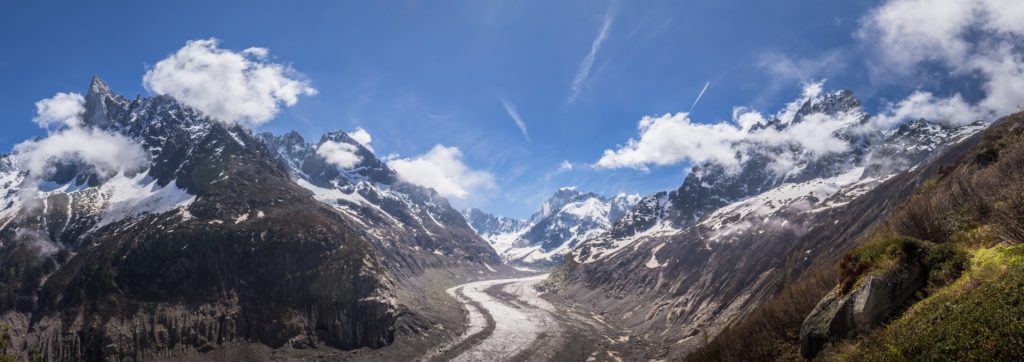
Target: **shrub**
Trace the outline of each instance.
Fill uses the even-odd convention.
[[[887,238],[877,238],[862,245],[847,253],[840,264],[839,293],[844,294],[852,288],[866,275],[870,273],[883,273],[909,261],[913,259],[929,246],[924,243],[914,239],[903,237],[891,237]]]
[[[811,268],[797,280],[771,299],[761,304],[743,319],[725,329],[709,342],[686,356],[686,360],[697,361],[756,361],[786,359],[799,359],[799,330],[804,319],[824,296],[835,286],[836,271],[833,264],[822,264]]]
[[[1024,250],[1020,246],[978,250],[972,259],[970,272],[958,281],[942,289],[933,296],[918,303],[897,320],[866,337],[835,349],[833,359],[854,361],[879,360],[905,360],[909,358],[919,360],[1024,360],[1024,292]]]
[[[10,326],[6,324],[0,324],[0,362],[10,362],[17,361],[17,357],[13,353],[11,350],[11,345]]]

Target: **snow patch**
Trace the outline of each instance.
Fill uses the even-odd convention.
[[[184,190],[176,186],[174,179],[165,186],[159,186],[157,181],[143,173],[140,173],[134,177],[130,177],[120,174],[100,185],[98,190],[108,205],[102,215],[100,221],[92,227],[95,230],[112,223],[146,214],[157,214],[189,206],[195,200],[195,196],[189,194]]]
[[[662,243],[652,249],[650,259],[645,263],[645,267],[652,269],[662,267],[666,265],[659,263],[656,257],[657,252],[666,244]]]

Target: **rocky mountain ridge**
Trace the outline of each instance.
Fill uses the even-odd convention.
[[[897,194],[884,203],[868,206],[863,202],[871,192],[898,174],[916,167],[946,148],[986,127],[986,122],[959,126],[924,120],[913,120],[891,130],[863,132],[871,117],[860,111],[860,104],[850,91],[839,91],[806,99],[793,114],[754,126],[763,129],[785,129],[812,117],[830,117],[844,122],[833,135],[847,143],[845,151],[815,156],[798,147],[752,148],[743,153],[738,171],[713,163],[695,165],[677,190],[647,195],[608,232],[575,249],[551,280],[563,297],[589,305],[598,312],[622,317],[615,323],[657,341],[685,349],[697,347],[703,338],[713,337],[723,327],[774,293],[790,274],[799,271],[817,255],[827,255],[847,238],[816,239],[811,231],[826,227],[825,223],[841,224],[841,215],[855,207],[871,207],[871,212],[862,215],[875,215],[899,200]],[[772,172],[772,163],[783,157],[794,162],[782,172]]]
[[[459,266],[484,269],[487,263],[499,263],[497,255],[466,226],[460,215],[433,191],[395,182],[394,173],[365,149],[359,149],[363,162],[353,170],[330,169],[298,139],[292,152],[303,155],[301,164],[271,145],[283,144],[296,135],[255,137],[245,128],[214,120],[166,95],[129,100],[115,93],[99,78],[94,78],[85,99],[84,131],[116,134],[137,143],[148,155],[148,167],[105,174],[76,159],[57,161],[46,175],[31,174],[23,168],[17,152],[0,160],[0,262],[6,266],[0,273],[0,317],[12,330],[17,347],[50,360],[115,360],[150,358],[187,350],[208,351],[226,343],[255,343],[302,348],[323,344],[339,348],[382,347],[394,341],[397,323],[412,316],[396,293],[396,281],[430,267]],[[352,139],[339,131],[323,138],[347,142]]]

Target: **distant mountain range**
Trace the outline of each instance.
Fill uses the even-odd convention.
[[[474,230],[488,241],[506,263],[540,266],[549,266],[561,261],[564,256],[587,241],[607,231],[640,200],[640,196],[622,194],[612,197],[605,197],[592,193],[579,191],[574,188],[560,188],[527,221],[491,215],[476,209],[469,209],[462,211],[464,216]]]

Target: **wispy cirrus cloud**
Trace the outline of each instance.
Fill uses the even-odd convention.
[[[528,134],[527,126],[520,115],[515,105],[506,99],[505,98],[501,98],[504,108],[509,117],[512,119],[523,135],[525,139],[529,142],[530,138]]]
[[[583,60],[578,69],[575,77],[571,85],[571,92],[568,102],[573,103],[581,93],[587,80],[590,78],[591,73],[598,51],[600,50],[607,38],[614,19],[615,10],[617,9],[617,4],[613,3],[607,10],[598,33],[591,45],[590,51]]]

